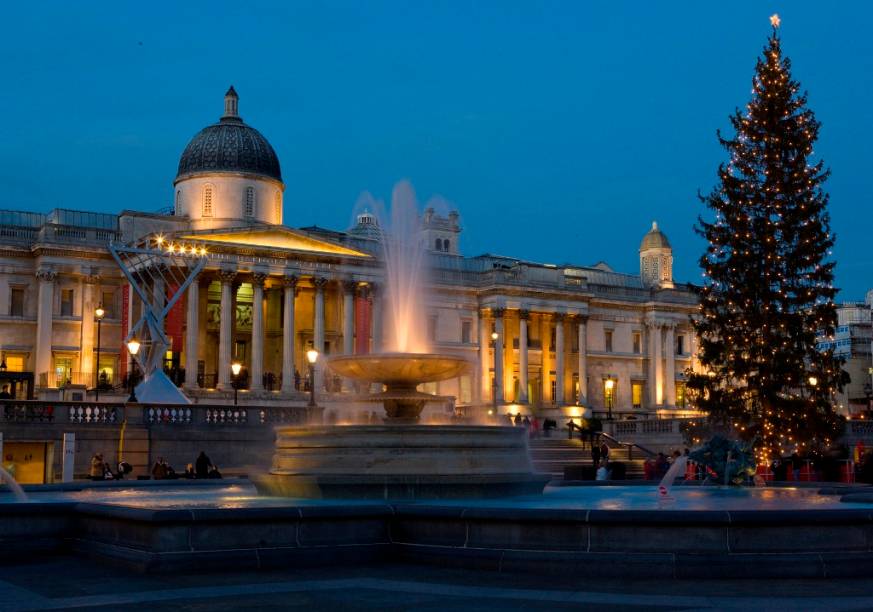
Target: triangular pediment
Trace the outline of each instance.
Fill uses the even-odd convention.
[[[303,252],[367,258],[372,257],[364,252],[346,247],[320,238],[316,238],[303,232],[280,226],[240,228],[189,233],[179,237],[185,240],[193,240],[208,244],[224,245],[228,247],[237,246],[251,248],[276,249]]]

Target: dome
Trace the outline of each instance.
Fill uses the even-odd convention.
[[[644,236],[639,249],[641,251],[660,248],[670,249],[672,248],[667,237],[658,227],[657,222],[653,222],[651,230]]]
[[[218,123],[208,126],[202,130],[189,142],[180,159],[176,181],[194,176],[217,172],[242,173],[260,176],[282,181],[279,161],[273,148],[262,134],[252,127],[247,125],[237,113],[238,96],[232,86],[225,96],[225,112]]]

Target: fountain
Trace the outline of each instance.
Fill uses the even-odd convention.
[[[22,502],[28,501],[28,497],[21,486],[7,470],[0,466],[0,483],[1,485],[4,481],[11,490],[17,501]]]
[[[394,499],[485,497],[540,493],[550,478],[532,472],[526,428],[463,424],[445,425],[423,425],[418,423],[425,404],[438,398],[416,390],[419,384],[450,379],[465,373],[471,364],[460,356],[432,353],[424,336],[426,250],[419,238],[419,218],[415,195],[409,182],[400,182],[393,191],[390,223],[380,223],[384,253],[389,327],[388,352],[330,357],[328,367],[337,374],[360,382],[382,384],[385,389],[362,399],[383,405],[386,416],[382,425],[285,427],[276,427],[276,446],[271,474],[255,479],[259,490],[270,495]]]

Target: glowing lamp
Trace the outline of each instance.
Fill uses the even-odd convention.
[[[612,379],[608,379],[605,381],[605,385],[607,390],[611,390],[613,389],[615,385],[615,381]]]
[[[496,332],[492,332],[491,335],[492,340],[496,342],[499,337],[499,334],[495,331]]]
[[[231,365],[231,370],[234,376],[238,376],[240,374],[242,367],[241,363],[237,362],[233,362]]]
[[[95,309],[95,317],[97,320],[101,320],[105,315],[105,310],[102,306],[102,304]]]
[[[141,344],[136,338],[133,338],[127,342],[127,346],[130,354],[136,356],[140,350]]]
[[[307,361],[313,366],[317,361],[319,356],[319,352],[313,348],[306,352]]]

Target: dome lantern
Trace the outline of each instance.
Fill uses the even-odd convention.
[[[665,288],[673,286],[672,275],[672,248],[667,237],[658,227],[657,221],[653,221],[651,230],[642,238],[639,250],[640,262],[640,277],[644,286]]]

